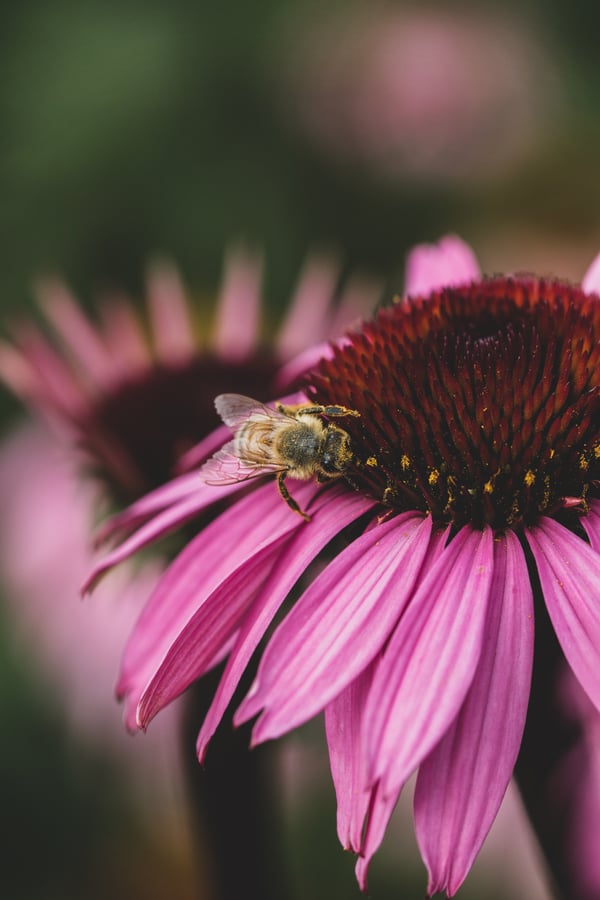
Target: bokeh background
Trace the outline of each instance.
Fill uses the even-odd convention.
[[[241,239],[265,251],[266,305],[273,318],[283,308],[307,252],[315,249],[341,257],[347,270],[383,279],[388,296],[401,289],[405,254],[412,244],[456,231],[474,246],[486,272],[532,270],[579,279],[600,246],[600,59],[597,48],[600,8],[590,0],[510,0],[455,3],[257,1],[116,3],[112,0],[24,2],[0,8],[0,311],[6,323],[33,309],[32,282],[41,275],[60,272],[87,306],[100,293],[118,288],[140,299],[146,265],[158,254],[175,260],[198,303],[211,301],[219,281],[225,247]],[[0,700],[4,736],[0,744],[1,894],[14,899],[199,897],[197,852],[188,845],[175,752],[158,741],[149,766],[136,755],[142,736],[122,747],[119,709],[96,729],[78,728],[61,691],[36,649],[35,629],[19,626],[12,601],[1,611]],[[336,845],[333,791],[329,784],[320,727],[314,724],[287,741],[280,775],[287,808],[286,839],[298,897],[358,896],[350,861]],[[547,898],[533,843],[514,823],[519,818],[516,799],[460,896]],[[424,879],[409,825],[401,814],[373,868],[372,897],[423,896]],[[19,404],[2,392],[0,414],[5,449],[9,447]],[[83,701],[84,719],[94,718],[94,706]],[[39,491],[46,516],[53,502]]]

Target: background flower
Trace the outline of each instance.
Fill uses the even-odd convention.
[[[0,347],[0,371],[7,382],[35,411],[38,422],[22,427],[6,443],[0,455],[0,497],[4,511],[0,531],[0,556],[12,617],[17,625],[21,649],[32,654],[41,676],[53,686],[52,702],[63,700],[75,739],[83,734],[96,753],[108,748],[115,761],[134,767],[143,814],[161,807],[161,824],[172,819],[172,834],[181,833],[182,811],[174,799],[183,793],[176,743],[181,726],[178,709],[140,752],[125,735],[114,699],[114,684],[123,645],[163,567],[161,556],[108,580],[94,604],[80,603],[79,587],[92,563],[91,530],[100,509],[134,498],[168,478],[183,453],[209,432],[216,419],[211,397],[215,387],[273,390],[277,379],[295,378],[308,361],[304,352],[310,339],[323,339],[347,317],[354,317],[374,303],[377,285],[364,279],[347,280],[334,306],[340,272],[333,260],[315,259],[306,266],[274,344],[260,336],[261,268],[259,257],[238,250],[229,256],[210,339],[201,344],[192,306],[174,269],[164,264],[153,269],[149,278],[146,322],[123,297],[105,301],[94,324],[60,282],[44,281],[39,291],[51,334],[28,321],[15,326],[14,340]],[[239,797],[238,818],[243,826],[245,806]],[[202,880],[211,882],[210,859]],[[211,835],[220,833],[211,820]]]
[[[330,155],[367,168],[378,178],[394,179],[411,177],[444,181],[488,179],[523,162],[549,128],[550,117],[560,108],[562,88],[558,74],[532,30],[509,16],[472,9],[462,14],[434,8],[420,9],[393,3],[354,4],[312,18],[298,13],[284,32],[282,59],[288,77],[282,88],[283,112],[289,119],[289,127]]]

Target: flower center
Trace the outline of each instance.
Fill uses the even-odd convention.
[[[309,378],[308,395],[319,404],[341,404],[357,410],[362,416],[342,423],[352,439],[356,460],[347,480],[398,511],[417,508],[428,512],[440,523],[517,529],[534,523],[541,515],[555,515],[568,509],[585,510],[588,498],[599,495],[600,471],[600,299],[565,283],[528,277],[491,279],[395,304],[362,328]]]

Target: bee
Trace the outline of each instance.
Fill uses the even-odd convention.
[[[210,485],[229,484],[272,473],[276,474],[279,493],[291,509],[308,521],[310,517],[291,496],[285,483],[287,476],[306,481],[316,476],[317,481],[323,482],[340,477],[354,459],[350,436],[339,426],[324,421],[319,417],[358,417],[360,412],[338,405],[303,405],[291,406],[278,403],[273,409],[252,398],[236,394],[221,394],[215,398],[215,406],[224,423],[233,430],[235,436],[207,461],[201,469],[203,480]]]

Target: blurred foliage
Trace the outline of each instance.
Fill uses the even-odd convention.
[[[266,250],[269,303],[281,306],[308,249],[317,245],[338,247],[349,265],[377,271],[398,285],[405,249],[417,240],[432,239],[450,229],[472,239],[495,228],[530,228],[542,235],[600,236],[599,120],[600,76],[597,47],[600,7],[590,0],[471,3],[472,8],[524,13],[560,70],[566,100],[550,132],[521,167],[482,183],[429,184],[400,178],[392,184],[350,163],[337,164],[291,130],[274,101],[273,85],[279,82],[280,26],[288,11],[312,13],[316,7],[302,0],[210,3],[179,0],[139,3],[59,0],[49,3],[26,1],[2,6],[0,15],[0,311],[13,315],[31,302],[30,281],[40,272],[60,271],[86,299],[97,289],[116,285],[139,294],[144,266],[155,252],[174,257],[191,285],[211,290],[218,282],[224,246],[233,239],[245,237]],[[128,806],[123,777],[101,758],[74,751],[64,735],[60,718],[6,638],[1,647],[0,706],[6,734],[2,744],[3,876],[10,898],[155,897],[169,867],[149,846]],[[317,809],[298,825],[296,854],[313,854],[310,864],[324,896],[339,895],[339,884],[347,885],[348,896],[357,896],[349,862],[337,848],[329,805],[327,841],[315,841]],[[126,840],[128,861],[118,876],[111,868]],[[414,896],[421,896],[424,881],[419,871]],[[0,413],[15,409],[3,398]],[[331,858],[346,866],[340,876]],[[311,835],[311,852],[301,836]],[[455,5],[468,13],[468,2]]]
[[[3,260],[0,282],[1,303],[13,307],[27,296],[32,275],[48,269],[59,270],[85,292],[99,285],[138,287],[142,269],[152,252],[169,252],[180,264],[192,283],[216,284],[224,245],[234,237],[245,236],[266,248],[274,301],[281,297],[308,248],[318,243],[339,245],[350,263],[386,271],[397,269],[407,245],[453,227],[473,234],[481,222],[499,215],[564,227],[565,205],[570,227],[582,229],[598,223],[594,161],[599,141],[595,119],[597,84],[588,77],[594,56],[575,54],[579,6],[590,17],[596,8],[580,2],[569,8],[568,44],[561,44],[546,5],[529,3],[529,11],[568,78],[570,115],[522,171],[486,185],[438,185],[380,182],[370,173],[326,159],[287,128],[273,99],[273,83],[277,84],[280,25],[290,7],[311,12],[311,4],[262,0],[256,3],[194,4],[182,1],[127,4],[56,0],[51,4],[29,2],[9,6],[1,13],[0,146],[0,236]],[[554,4],[557,29],[564,26],[561,4]]]

